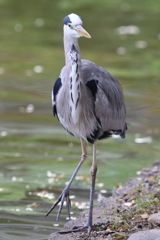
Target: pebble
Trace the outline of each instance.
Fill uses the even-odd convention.
[[[142,231],[134,233],[127,239],[129,240],[160,240],[160,229],[152,229],[150,230]]]
[[[150,215],[150,217],[148,219],[149,222],[154,222],[158,224],[160,224],[160,212]]]

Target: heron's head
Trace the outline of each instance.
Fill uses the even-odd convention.
[[[81,17],[73,13],[65,17],[63,21],[64,25],[64,34],[69,36],[73,38],[78,38],[82,36],[89,38],[91,38],[91,37],[87,31],[82,27],[82,22],[83,24]]]

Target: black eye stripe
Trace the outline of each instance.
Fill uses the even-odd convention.
[[[70,18],[71,17],[67,16],[63,19],[63,22],[64,24],[69,26],[70,24],[71,23],[72,23]],[[83,22],[82,18],[79,16],[78,16],[82,22]]]
[[[71,21],[69,17],[67,16],[66,16],[63,21],[64,24],[67,25],[70,23],[71,23]]]

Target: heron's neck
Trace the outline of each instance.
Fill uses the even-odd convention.
[[[65,59],[66,61],[66,84],[68,84],[69,90],[69,99],[70,111],[73,123],[76,125],[78,124],[82,110],[83,112],[81,105],[81,86],[82,88],[81,62],[79,50],[78,39],[68,39],[64,38]]]
[[[64,44],[65,58],[65,62],[67,69],[71,69],[71,62],[70,51],[73,45],[73,43],[78,53],[78,57],[79,67],[81,64],[80,52],[79,48],[78,39],[76,38],[71,38],[67,36],[64,35]]]

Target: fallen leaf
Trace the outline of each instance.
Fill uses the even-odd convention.
[[[135,202],[137,201],[133,200],[131,201],[132,205],[135,205],[137,203]]]
[[[32,203],[26,206],[29,207],[39,207],[40,205],[41,204],[37,204],[36,202]]]
[[[61,174],[59,177],[59,179],[64,179],[65,178],[65,174]]]
[[[149,179],[150,181],[155,182],[158,180],[154,177],[152,175]]]
[[[145,213],[141,215],[141,218],[146,219],[150,218],[149,217],[148,213]]]

